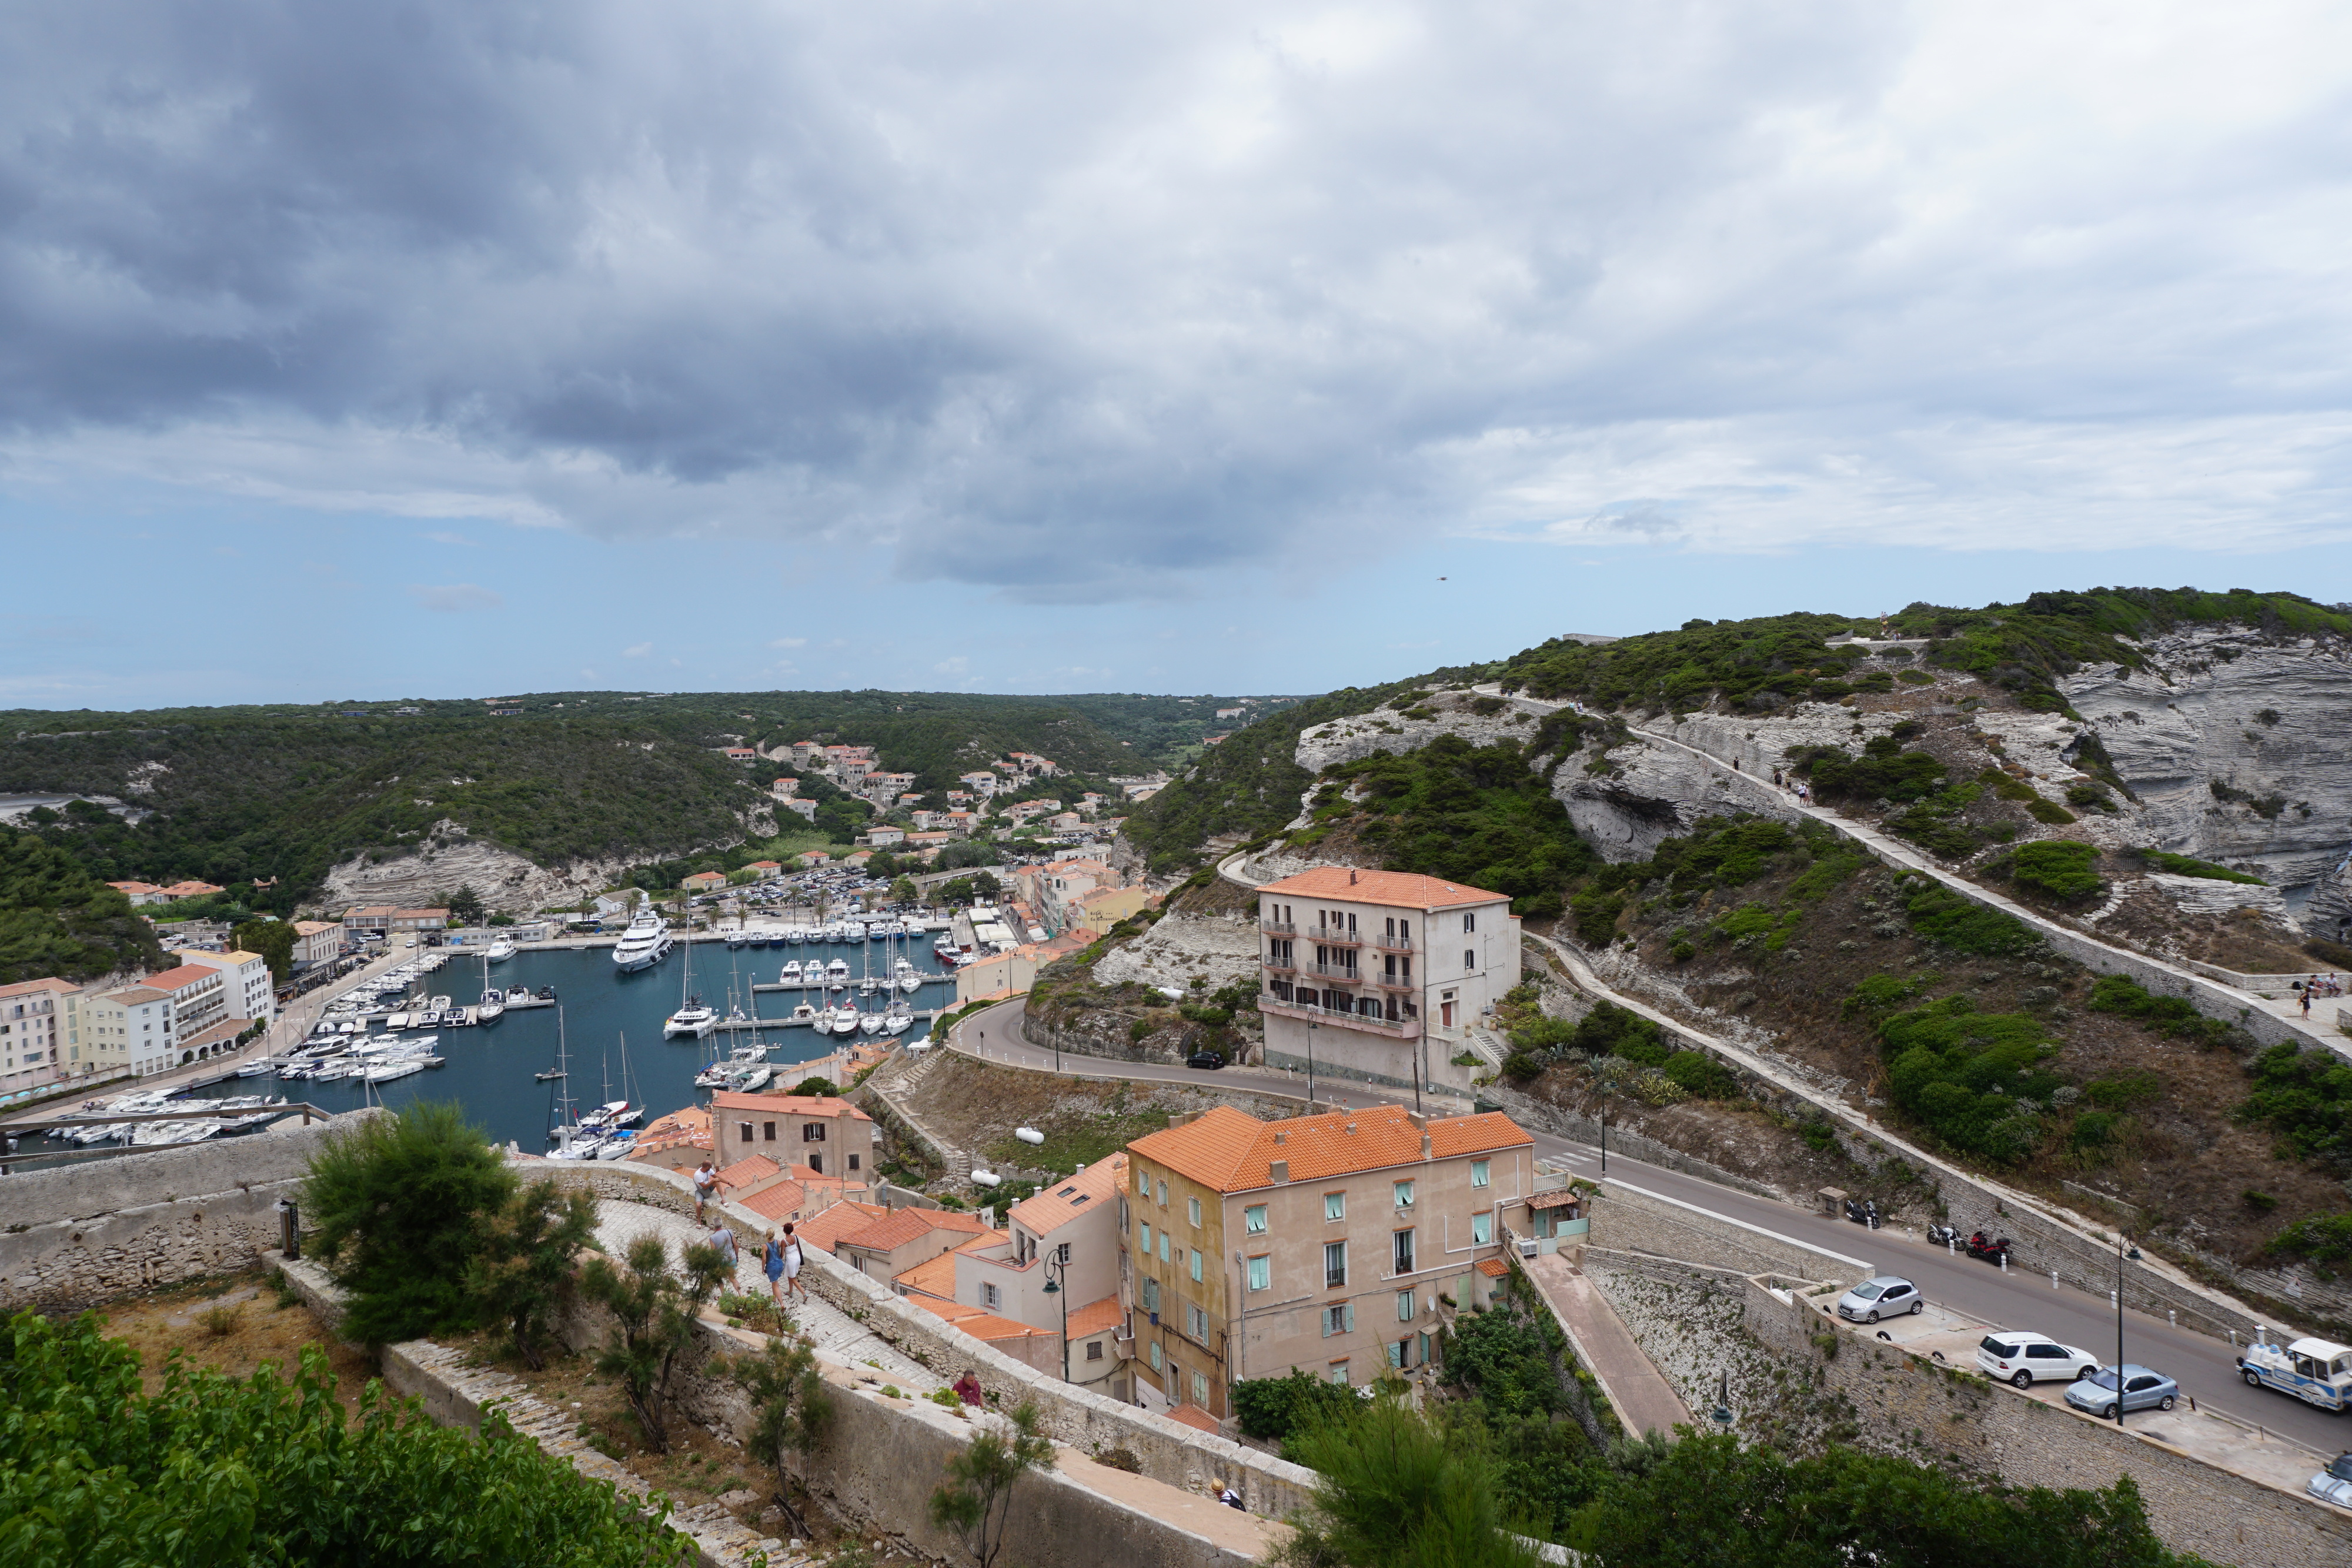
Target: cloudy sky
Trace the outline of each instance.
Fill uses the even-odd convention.
[[[66,707],[551,689],[824,685],[1300,692],[1507,653],[1559,631],[1634,632],[1702,616],[1970,601],[2112,581],[2285,588],[2346,600],[2352,15],[2339,5],[1354,4],[599,3],[398,0],[370,7],[24,0],[0,24],[0,704]]]

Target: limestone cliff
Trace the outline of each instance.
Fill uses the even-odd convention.
[[[404,907],[430,906],[462,887],[471,886],[494,911],[528,912],[550,903],[570,903],[611,884],[626,865],[622,861],[581,860],[560,869],[548,869],[514,852],[469,837],[461,826],[446,819],[438,821],[413,852],[379,862],[365,853],[330,869],[319,903],[323,909],[336,911],[360,904],[389,904]]]

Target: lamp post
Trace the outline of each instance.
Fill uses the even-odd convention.
[[[1066,1280],[1071,1244],[1064,1242],[1047,1251],[1043,1260],[1047,1275],[1044,1294],[1061,1296],[1063,1382],[1069,1382],[1069,1349],[1067,1338],[1067,1291],[1061,1281]]]
[[[1308,1032],[1307,1046],[1307,1098],[1311,1113],[1315,1104],[1314,1064],[1313,1047],[1318,1025],[1314,1019],[1309,1019],[1307,1025]]]
[[[2117,1282],[2116,1294],[2117,1354],[2116,1365],[2116,1395],[2115,1408],[2116,1423],[2120,1430],[2125,1425],[2125,1405],[2126,1385],[2124,1339],[2124,1270],[2126,1240],[2119,1228],[2116,1239]]]

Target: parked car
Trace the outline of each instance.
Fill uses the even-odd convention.
[[[1981,1340],[1976,1353],[1976,1363],[1989,1375],[2023,1388],[2037,1381],[2057,1380],[2073,1381],[2096,1370],[2100,1364],[2096,1356],[2085,1351],[2062,1344],[2038,1333],[1999,1330]]]
[[[2175,1381],[2145,1366],[2126,1363],[2121,1369],[2124,1412],[2150,1409],[2171,1410],[2179,1394]],[[2115,1415],[2118,1380],[2116,1368],[2103,1367],[2069,1385],[2063,1393],[2066,1403],[2095,1416],[2111,1418]]]
[[[2310,1495],[2340,1507],[2352,1509],[2352,1451],[2340,1454],[2323,1470],[2312,1476],[2306,1484],[2306,1490]]]
[[[1861,1282],[1840,1298],[1835,1308],[1840,1317],[1866,1323],[1876,1323],[1882,1317],[1923,1312],[1925,1301],[1915,1283],[1895,1276],[1877,1276]]]
[[[1192,1053],[1186,1059],[1186,1064],[1189,1068],[1210,1070],[1221,1069],[1224,1064],[1224,1058],[1213,1051],[1202,1051]]]

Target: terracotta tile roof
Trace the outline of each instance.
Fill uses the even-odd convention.
[[[1000,1343],[1011,1340],[1054,1337],[1051,1331],[1039,1330],[965,1304],[923,1297],[909,1297],[909,1302],[932,1312],[961,1333],[986,1343]]]
[[[795,1234],[806,1246],[830,1253],[841,1237],[865,1228],[873,1221],[886,1216],[889,1211],[879,1206],[845,1199],[807,1222],[796,1226]]]
[[[1187,1124],[1153,1133],[1129,1145],[1129,1150],[1224,1193],[1250,1190],[1272,1185],[1271,1165],[1276,1159],[1287,1161],[1291,1181],[1317,1180],[1420,1162],[1422,1130],[1402,1106],[1381,1106],[1263,1123],[1228,1106],[1216,1106]],[[1530,1145],[1532,1137],[1498,1112],[1477,1115],[1432,1119],[1426,1124],[1433,1159]]]
[[[955,1284],[955,1252],[941,1253],[895,1276],[892,1282],[901,1294],[927,1296],[941,1301],[952,1301]]]
[[[1043,1236],[1085,1211],[1099,1211],[1107,1205],[1115,1210],[1117,1195],[1126,1183],[1129,1163],[1126,1155],[1120,1152],[1011,1207],[1007,1219],[1018,1218],[1029,1231]]]
[[[205,966],[192,964],[180,966],[148,977],[141,983],[150,988],[167,991],[174,990],[198,980],[219,977],[220,970]]]
[[[774,1095],[719,1091],[712,1095],[712,1105],[716,1110],[757,1112],[772,1114],[791,1114],[869,1122],[872,1118],[845,1100],[836,1097],[781,1094]]]
[[[1479,1259],[1475,1266],[1479,1272],[1492,1278],[1503,1278],[1508,1273],[1508,1264],[1500,1258]]]
[[[936,1231],[982,1233],[988,1229],[978,1216],[950,1211],[908,1207],[896,1210],[863,1228],[841,1235],[840,1243],[879,1252],[888,1251]]]
[[[720,1168],[718,1174],[723,1182],[739,1186],[781,1173],[784,1167],[777,1162],[764,1155],[753,1154]]]
[[[1186,1405],[1177,1405],[1163,1412],[1166,1416],[1180,1423],[1213,1435],[1222,1435],[1223,1429],[1216,1418],[1196,1406]]]
[[[1112,1294],[1071,1312],[1066,1333],[1072,1341],[1122,1325],[1126,1315],[1116,1295]]]
[[[802,1183],[785,1178],[749,1197],[731,1199],[737,1205],[779,1223],[795,1219],[808,1203],[807,1192]]]
[[[1430,911],[1465,904],[1506,901],[1508,895],[1421,874],[1323,865],[1261,886],[1258,892],[1310,898],[1318,897]]]

